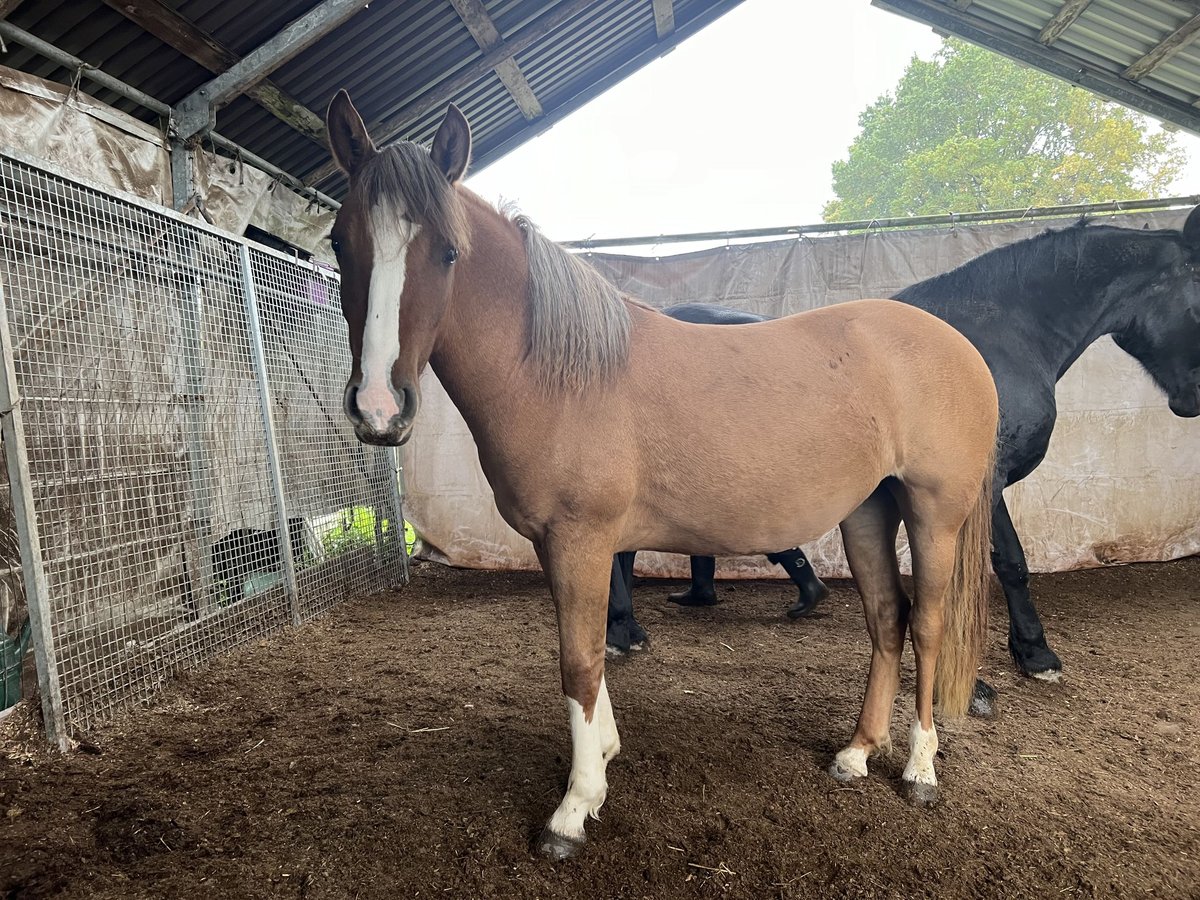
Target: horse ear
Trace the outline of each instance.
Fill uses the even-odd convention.
[[[362,119],[345,90],[341,89],[334,97],[327,110],[326,125],[331,149],[335,160],[341,169],[352,178],[370,158],[376,154],[377,150],[368,133]]]
[[[1195,253],[1200,251],[1200,206],[1197,206],[1189,215],[1183,227],[1182,233],[1184,241],[1188,248]]]
[[[465,117],[456,105],[450,104],[446,114],[435,136],[431,150],[431,156],[434,162],[452,184],[459,181],[465,173],[469,164],[471,149],[471,138],[470,127]]]

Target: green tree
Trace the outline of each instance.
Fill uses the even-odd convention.
[[[1139,198],[1162,195],[1183,169],[1185,155],[1172,134],[1155,130],[1140,116],[1084,90],[962,41],[947,40],[931,61],[912,60],[893,93],[882,96],[859,116],[860,131],[850,148],[848,158],[833,163],[834,199],[824,208],[825,221],[848,221],[883,217],[1006,209]]]

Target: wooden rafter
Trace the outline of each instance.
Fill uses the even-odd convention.
[[[1072,26],[1082,13],[1090,4],[1092,0],[1067,0],[1055,15],[1039,33],[1038,40],[1041,44],[1049,46],[1059,39],[1066,30]]]
[[[1135,81],[1146,76],[1187,45],[1200,36],[1200,14],[1186,22],[1129,67],[1122,74],[1124,78]]]
[[[675,28],[673,0],[652,0],[657,36],[660,40],[673,32]]]
[[[566,22],[591,7],[596,0],[567,0],[498,44],[480,58],[441,83],[423,93],[394,115],[384,120],[368,123],[368,130],[377,145],[384,146],[395,140],[421,116],[439,107],[495,69],[499,63],[522,52]],[[306,183],[314,187],[339,171],[331,160],[305,177]]]
[[[2,20],[9,15],[21,4],[22,0],[0,0],[0,20]]]
[[[146,31],[215,74],[224,73],[239,60],[238,55],[158,0],[104,0],[104,2]],[[246,94],[282,121],[318,143],[325,144],[325,130],[322,118],[266,79],[247,89]]]
[[[532,121],[544,115],[541,105],[515,59],[510,57],[497,63],[494,69],[495,73],[517,105],[527,121]],[[482,51],[488,52],[503,41],[500,33],[481,0],[450,0],[457,13]]]

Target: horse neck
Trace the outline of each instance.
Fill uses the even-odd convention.
[[[1160,239],[1155,233],[1113,228],[1089,230],[1085,228],[1074,236],[1079,251],[1069,254],[1075,264],[1055,267],[1071,282],[1063,289],[1069,304],[1064,308],[1053,308],[1048,331],[1058,339],[1060,355],[1056,371],[1059,379],[1089,346],[1101,337],[1121,331],[1137,316],[1146,279],[1156,270],[1138,262],[1148,256],[1134,249],[1136,244]]]
[[[527,267],[523,243],[517,228],[472,194],[462,192],[471,223],[472,247],[457,260],[454,286],[430,360],[431,367],[479,442],[498,426],[506,427],[512,423],[507,415],[496,415],[497,410],[508,410],[512,415],[520,405],[512,401],[524,394],[535,396],[533,383],[522,364],[528,313],[526,306]]]
[[[1041,238],[1045,243],[1034,251],[1040,255],[1031,259],[1029,248],[1014,245],[990,267],[972,266],[928,282],[934,287],[930,295],[935,299],[973,297],[963,316],[976,316],[979,303],[994,305],[994,314],[982,327],[993,331],[998,321],[1041,359],[1047,371],[1060,379],[1084,351],[1100,337],[1120,330],[1129,321],[1130,268],[1117,251],[1117,241],[1129,241],[1129,236],[1097,231],[1070,229]],[[946,318],[959,318],[949,306],[942,311]],[[971,322],[958,322],[969,335]]]

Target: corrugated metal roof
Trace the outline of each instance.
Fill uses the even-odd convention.
[[[400,138],[429,141],[446,104],[408,117],[404,112],[431,94],[447,93],[444,86],[486,55],[448,0],[376,0],[267,77],[272,84],[321,117],[335,89],[346,87],[368,124],[396,120]],[[514,56],[545,114],[529,122],[495,72],[487,70],[443,99],[460,105],[473,125],[476,170],[509,151],[738,4],[742,0],[674,0],[675,30],[659,38],[655,27],[654,0],[595,0]],[[8,22],[172,106],[214,77],[213,71],[148,32],[123,13],[124,6],[161,7],[241,58],[320,3],[316,0],[274,0],[270,4],[228,0],[26,0],[7,16]],[[217,127],[221,134],[305,181],[329,163],[328,149],[292,128],[245,94],[218,111]],[[576,0],[481,0],[504,42],[518,38]],[[26,48],[10,43],[3,65],[69,84],[77,75]],[[102,101],[152,122],[155,115],[89,80],[83,72],[79,87]],[[332,174],[315,183],[324,192],[340,199],[346,187],[340,174]]]
[[[873,4],[984,46],[1078,84],[1125,105],[1200,134],[1200,25],[1200,3],[1193,0],[873,0]],[[1043,33],[1057,15],[1066,28]]]

